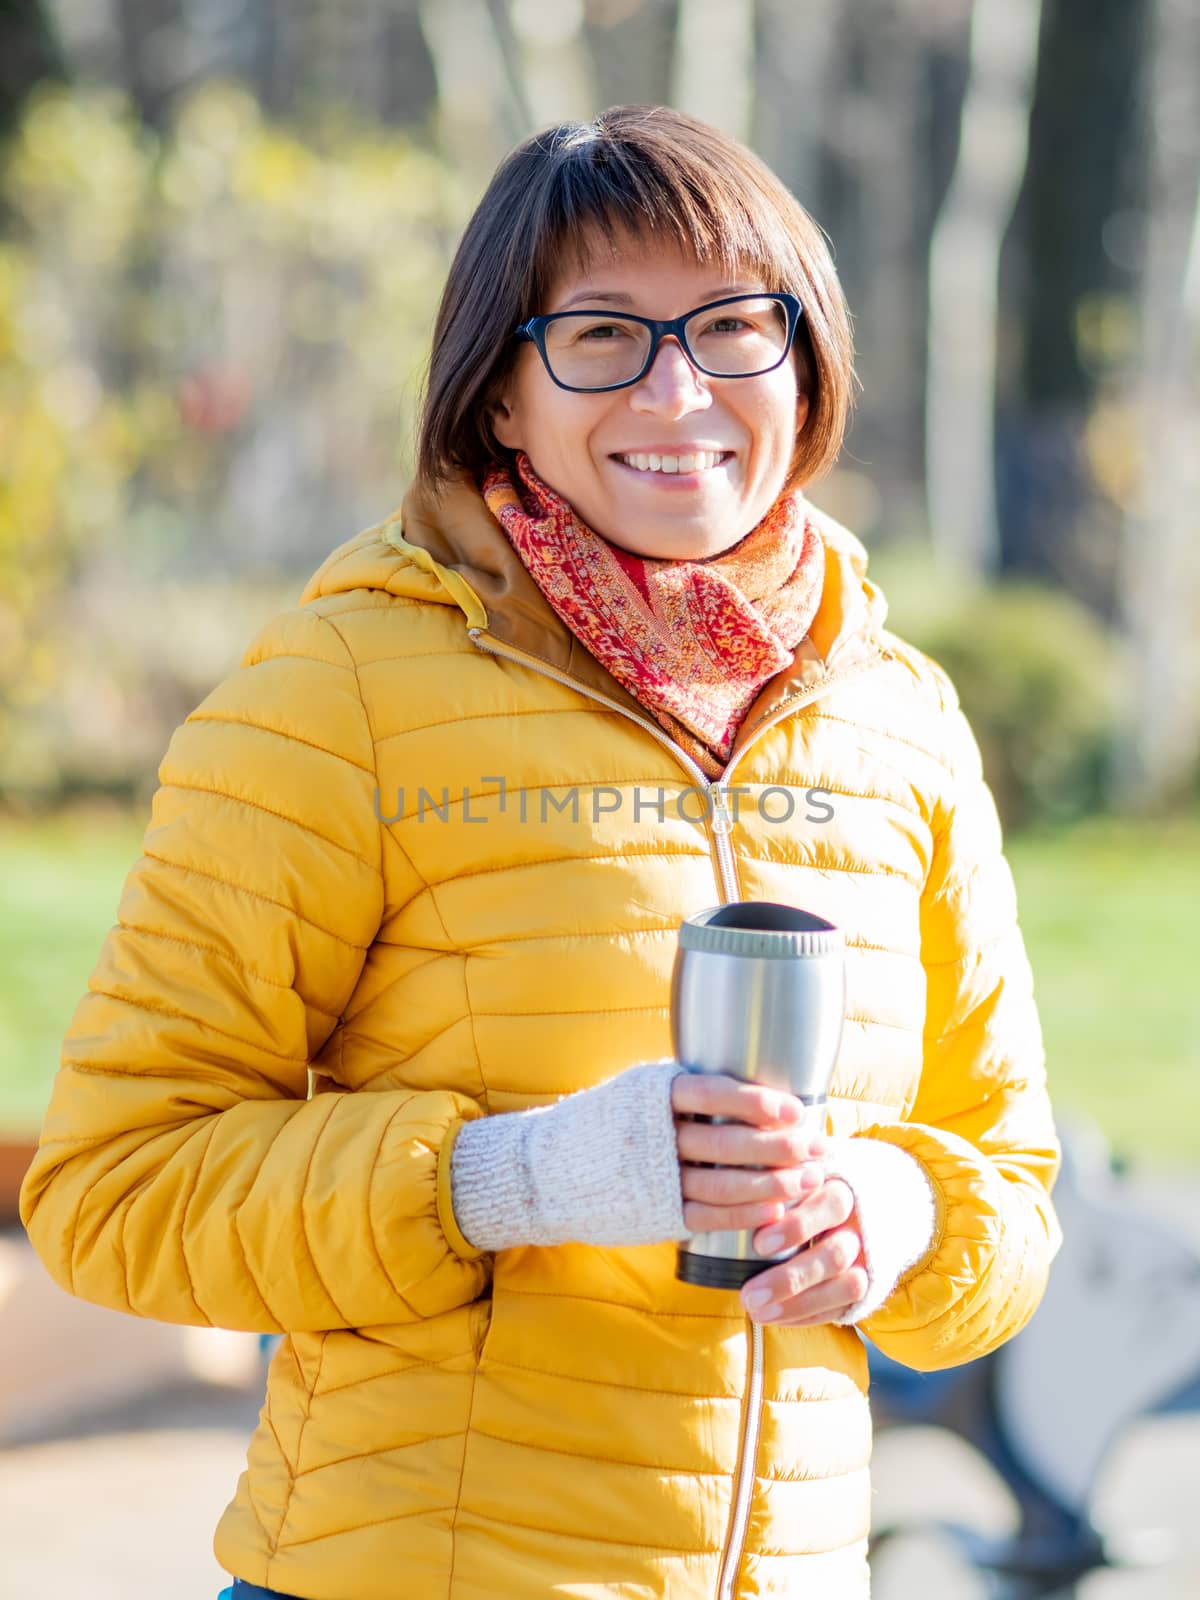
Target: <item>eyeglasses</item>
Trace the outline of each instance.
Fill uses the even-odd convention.
[[[597,392],[618,389],[637,383],[650,371],[663,337],[675,336],[694,368],[713,377],[752,377],[780,367],[790,351],[802,309],[800,301],[788,292],[732,296],[709,302],[673,320],[655,320],[631,314],[592,310],[570,311],[532,317],[513,331],[516,338],[535,343],[551,379],[561,388],[575,392]]]

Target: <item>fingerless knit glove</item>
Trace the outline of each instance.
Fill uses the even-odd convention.
[[[670,1059],[632,1067],[604,1083],[568,1096],[552,1106],[490,1116],[467,1123],[457,1134],[451,1157],[452,1201],[459,1228],[475,1248],[490,1251],[526,1245],[551,1245],[573,1241],[595,1245],[631,1246],[687,1238],[671,1096],[671,1082],[685,1068]]]
[[[842,1326],[857,1325],[882,1307],[895,1290],[901,1278],[924,1257],[932,1245],[937,1221],[937,1204],[930,1178],[920,1163],[904,1149],[883,1140],[864,1137],[835,1139],[825,1162],[826,1178],[841,1177],[852,1191],[863,1245],[863,1261],[868,1277],[868,1288],[862,1299],[833,1321]]]

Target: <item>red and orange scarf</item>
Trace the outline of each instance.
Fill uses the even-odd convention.
[[[557,615],[586,648],[645,707],[710,777],[718,777],[726,766],[739,725],[763,684],[787,666],[816,615],[824,583],[824,544],[797,494],[783,493],[760,523],[730,550],[704,561],[641,558],[621,549],[587,527],[563,498],[537,476],[526,454],[516,459],[518,481],[502,467],[492,468],[481,485],[484,498],[522,562]]]

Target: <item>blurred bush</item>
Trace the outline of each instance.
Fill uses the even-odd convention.
[[[421,366],[461,204],[456,179],[408,134],[331,114],[303,131],[269,123],[245,88],[209,79],[182,101],[164,135],[143,126],[124,96],[111,90],[37,91],[10,141],[2,174],[7,229],[0,243],[0,768],[0,799],[22,808],[52,804],[81,787],[121,793],[147,776],[177,722],[236,661],[252,636],[335,544],[391,511],[406,481]]]
[[[1122,708],[1119,647],[1100,619],[1066,592],[1033,583],[1004,580],[982,588],[970,587],[935,566],[927,551],[919,547],[883,547],[871,557],[871,571],[889,600],[888,625],[938,662],[951,677],[981,747],[986,775],[1006,829],[1070,821],[1104,808],[1106,779]]]

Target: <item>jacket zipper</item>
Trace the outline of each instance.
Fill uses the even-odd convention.
[[[728,1537],[723,1551],[718,1588],[718,1600],[734,1600],[736,1578],[740,1564],[747,1530],[761,1428],[761,1407],[764,1378],[764,1339],[762,1325],[747,1317],[749,1327],[750,1369],[746,1392],[745,1418],[736,1471],[733,1506]]]
[[[831,689],[890,658],[887,650],[845,672],[832,675],[782,702],[754,732],[718,779],[711,781],[685,751],[655,724],[530,654],[487,638],[482,629],[471,627],[466,630],[473,644],[487,653],[512,660],[573,689],[638,724],[662,744],[713,798],[713,817],[710,825],[716,857],[718,885],[724,905],[737,900],[740,894],[730,836],[734,825],[726,806],[724,787],[733,768],[761,734],[795,709],[819,699]],[[734,1600],[735,1585],[747,1531],[761,1428],[761,1408],[765,1366],[763,1326],[747,1317],[750,1356],[743,1429],[734,1476],[734,1496],[728,1536],[722,1553],[717,1600]]]

